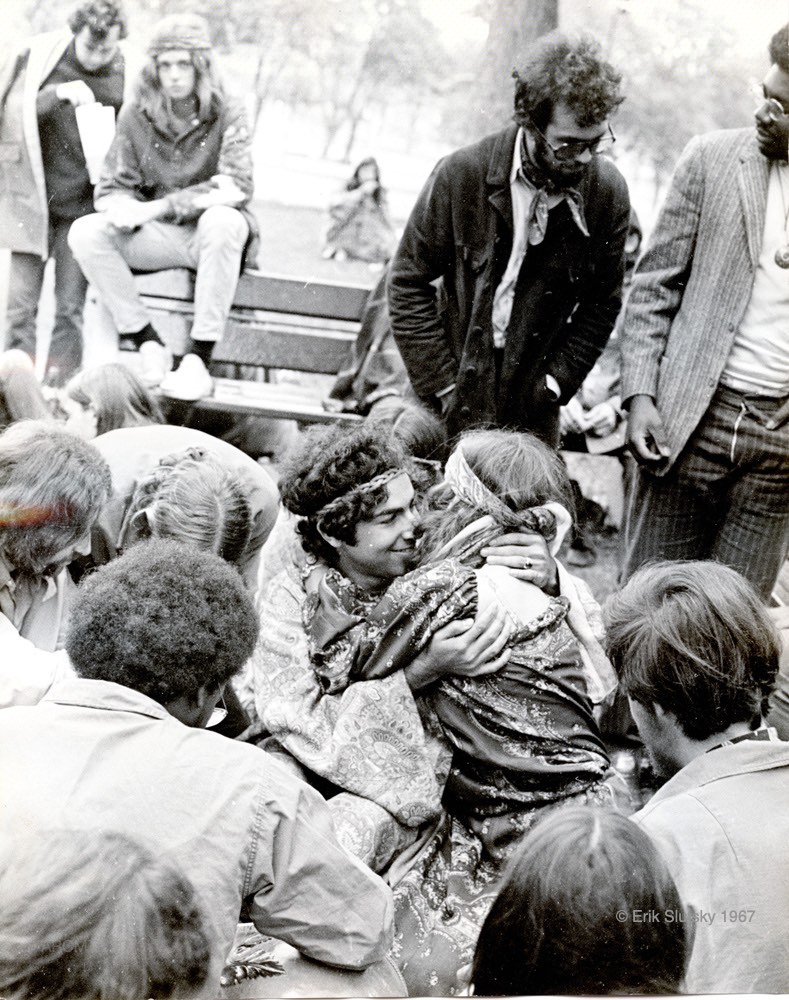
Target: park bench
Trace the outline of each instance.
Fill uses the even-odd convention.
[[[189,405],[200,411],[215,411],[315,422],[359,419],[352,415],[330,412],[321,403],[327,394],[319,379],[280,377],[282,370],[308,376],[337,374],[357,334],[369,292],[368,287],[246,271],[241,275],[223,339],[214,350],[212,369],[223,373],[215,379],[214,395]],[[178,353],[193,313],[194,274],[177,268],[136,276],[139,293],[153,314],[153,322]]]

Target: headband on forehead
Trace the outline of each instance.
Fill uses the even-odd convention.
[[[407,474],[404,468],[390,468],[367,482],[357,485],[347,492],[331,500],[311,516],[317,519],[321,519],[337,510],[347,501],[355,497],[370,493],[400,475]]]
[[[501,526],[515,530],[527,529],[538,532],[548,541],[553,541],[552,551],[558,547],[571,523],[570,515],[562,505],[553,501],[518,512],[514,511],[481,482],[469,465],[459,444],[452,453],[446,464],[444,478],[445,483],[450,486],[456,498],[484,514],[488,514]]]

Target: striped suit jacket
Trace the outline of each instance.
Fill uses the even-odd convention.
[[[759,151],[753,128],[708,133],[691,140],[679,160],[652,238],[635,274],[624,319],[622,338],[622,379],[623,401],[637,394],[652,395],[665,425],[671,460],[657,472],[664,474],[680,453],[710,405],[750,297],[762,241],[770,163]]]

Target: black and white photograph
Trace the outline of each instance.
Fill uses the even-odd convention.
[[[0,0],[0,1000],[109,1000],[789,994],[789,156],[789,0],[56,0]]]

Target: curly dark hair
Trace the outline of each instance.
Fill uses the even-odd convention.
[[[252,653],[258,634],[258,620],[251,597],[237,571],[218,556],[168,540],[156,539],[136,545],[119,558],[96,571],[80,587],[67,631],[66,649],[79,676],[116,682],[143,693],[164,705],[180,697],[193,698],[200,688],[221,685],[238,672]]]
[[[620,88],[622,76],[602,56],[600,45],[592,36],[584,34],[573,38],[558,30],[540,37],[527,51],[523,65],[515,71],[514,120],[521,126],[533,125],[544,131],[551,119],[555,104],[564,102],[574,114],[580,127],[590,127],[603,121],[625,100]]]
[[[350,494],[338,507],[322,517],[316,515],[330,501],[344,497],[357,486],[368,482],[388,470],[401,467],[406,471],[406,456],[398,444],[393,441],[387,428],[377,425],[363,424],[349,429],[338,425],[314,428],[307,432],[282,465],[279,484],[282,503],[291,512],[301,517],[298,527],[304,550],[332,565],[335,561],[335,551],[321,536],[317,525],[328,535],[349,544],[355,543],[356,523],[369,517],[374,509],[387,497],[386,485],[362,494]]]
[[[653,563],[640,569],[617,594],[610,596],[604,607],[607,652],[619,676],[623,693],[648,709],[655,703],[674,715],[684,734],[692,740],[702,741],[739,722],[750,722],[759,714],[773,686],[778,669],[780,646],[778,634],[753,587],[733,569],[711,561]]]
[[[119,29],[119,38],[126,38],[128,29],[126,13],[120,0],[82,0],[74,9],[68,19],[68,26],[74,35],[78,34],[86,25],[94,37],[100,40],[105,38],[113,26],[118,25]]]
[[[771,39],[769,46],[769,55],[771,63],[776,65],[785,73],[789,74],[789,23],[778,30]]]

